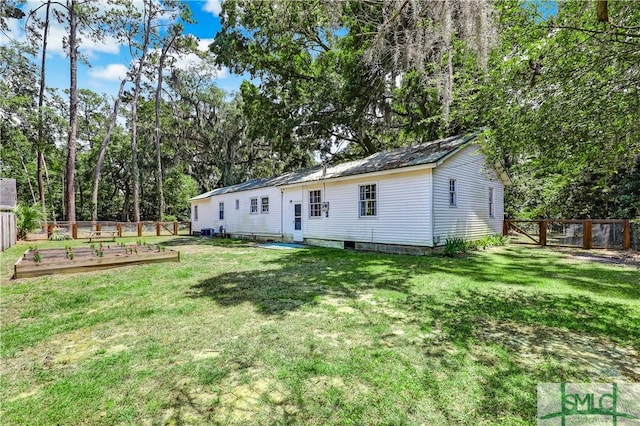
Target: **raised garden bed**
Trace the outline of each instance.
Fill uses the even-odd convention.
[[[30,248],[14,265],[14,278],[23,278],[54,274],[84,272],[101,269],[106,269],[137,264],[161,262],[180,262],[179,252],[156,245],[149,245],[144,243],[127,245],[115,244],[97,244],[90,247],[72,247],[49,249]]]

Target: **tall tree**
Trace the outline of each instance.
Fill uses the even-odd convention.
[[[140,177],[138,161],[138,106],[142,90],[141,80],[146,68],[149,64],[149,52],[158,42],[158,36],[162,28],[179,17],[186,18],[188,9],[185,4],[177,0],[143,0],[141,5],[132,0],[113,0],[114,5],[122,7],[119,16],[123,32],[120,36],[127,40],[134,63],[131,75],[133,86],[133,91],[130,102],[131,171],[132,179],[133,214],[134,221],[140,221]],[[141,11],[137,8],[141,6]]]
[[[77,137],[78,117],[77,104],[78,100],[77,77],[78,51],[78,5],[77,0],[66,1],[66,9],[68,13],[68,35],[67,46],[69,58],[70,75],[69,94],[69,126],[67,144],[67,157],[65,179],[64,197],[65,201],[65,214],[67,221],[74,224],[76,220],[75,189],[75,172]]]
[[[156,157],[156,185],[158,193],[158,212],[157,216],[158,220],[162,220],[165,212],[165,204],[163,184],[163,173],[162,160],[161,139],[162,135],[161,124],[161,117],[162,95],[165,67],[168,56],[172,53],[180,53],[184,51],[197,51],[195,40],[191,37],[182,37],[182,25],[176,24],[171,27],[168,32],[161,40],[161,48],[157,58],[157,77],[154,100],[155,104],[154,112],[155,114],[155,123],[154,138]],[[188,14],[184,13],[183,19],[189,19]]]
[[[533,216],[603,216],[618,215],[620,194],[616,188],[633,186],[624,182],[634,178],[640,151],[640,97],[637,92],[640,84],[640,2],[609,1],[607,11],[609,22],[599,22],[596,2],[573,1],[559,2],[557,12],[544,14],[531,3],[524,7],[517,2],[500,2],[500,24],[501,44],[492,55],[488,84],[479,90],[476,105],[481,108],[479,114],[492,129],[488,153],[500,159],[506,158],[515,181],[509,199],[515,201],[510,211]],[[585,198],[577,195],[581,191],[607,200],[597,203],[585,202]],[[575,203],[572,207],[566,203],[570,198]],[[634,201],[628,200],[627,205],[633,205]]]
[[[50,13],[51,1],[47,1],[45,8],[45,16],[42,25],[42,42],[39,85],[38,102],[38,130],[37,153],[37,175],[39,198],[40,203],[43,213],[43,225],[47,225],[47,206],[45,193],[44,176],[45,161],[44,148],[45,143],[44,138],[44,105],[46,84],[46,60],[48,37],[50,22]]]
[[[107,128],[102,140],[94,169],[93,178],[93,183],[91,201],[92,210],[91,215],[92,222],[96,222],[98,219],[98,196],[102,170],[108,145],[114,128],[115,127],[122,98],[125,86],[128,82],[127,78],[123,78],[120,83],[119,89],[114,101],[113,108],[108,119]]]

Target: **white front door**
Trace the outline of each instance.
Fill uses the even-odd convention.
[[[303,242],[302,223],[302,203],[294,203],[293,208],[294,206],[294,223],[293,240],[297,242]]]

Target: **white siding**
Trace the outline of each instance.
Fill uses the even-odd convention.
[[[434,181],[434,234],[436,245],[443,245],[447,238],[459,237],[469,240],[475,240],[487,235],[501,232],[504,215],[504,186],[492,167],[487,167],[485,158],[477,145],[469,145],[446,160],[433,171]],[[457,205],[454,207],[449,205],[449,179],[456,179]],[[494,205],[495,213],[493,218],[489,218],[489,187],[494,187]]]
[[[284,196],[285,213],[284,218],[284,230],[285,238],[291,238],[293,229],[293,205],[297,201],[302,201],[302,226],[304,238],[424,246],[432,246],[430,219],[431,206],[430,183],[431,170],[426,169],[420,171],[402,172],[369,177],[363,176],[352,179],[308,185],[285,189]],[[377,217],[359,217],[359,185],[376,183]],[[322,190],[322,201],[330,203],[328,216],[309,218],[309,191],[318,189]]]
[[[218,232],[222,225],[228,234],[281,235],[281,192],[279,188],[271,187],[257,189],[213,196],[207,200],[210,217],[207,223]],[[261,200],[264,196],[269,198],[269,213],[261,213]],[[250,214],[250,198],[257,198],[258,204],[258,214]],[[224,202],[224,220],[219,219],[219,202]],[[239,200],[239,209],[236,209],[236,200]]]
[[[204,228],[214,228],[214,218],[213,214],[212,205],[209,199],[202,199],[200,200],[196,200],[191,202],[191,210],[192,232],[198,232]],[[194,210],[196,205],[198,208],[198,217],[196,221]]]

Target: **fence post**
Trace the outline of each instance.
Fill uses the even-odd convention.
[[[122,230],[122,225],[121,223],[117,223],[117,225],[116,225],[118,237],[120,237],[121,239],[123,231]]]
[[[101,231],[101,225],[100,223],[96,223],[95,228],[96,234],[99,235],[100,235]]]
[[[628,220],[624,220],[623,225],[623,249],[627,250],[631,248],[631,230],[630,221]]]
[[[583,223],[583,248],[587,249],[591,249],[592,247],[592,221],[590,220],[584,220]]]
[[[173,235],[178,235],[178,223],[179,222],[175,221],[173,223]]]
[[[140,237],[142,236],[142,224],[143,223],[139,222],[137,224],[137,236]]]
[[[73,240],[78,239],[78,225],[75,223],[74,223],[71,225],[72,229],[72,238],[75,239]]]
[[[538,222],[539,228],[539,243],[542,247],[546,246],[547,234],[547,230],[546,221],[542,220]]]
[[[504,236],[508,236],[509,232],[510,224],[509,226],[509,221],[508,219],[504,219],[503,224],[503,234]],[[190,233],[191,235],[191,232]]]
[[[156,236],[160,236],[161,234],[161,224],[160,222],[156,222]]]

